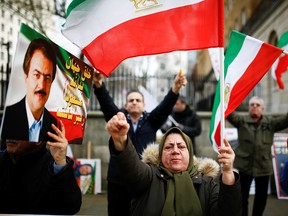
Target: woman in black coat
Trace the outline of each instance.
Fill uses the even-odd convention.
[[[192,144],[190,138],[178,128],[172,128],[165,133],[158,147],[158,153],[152,154],[154,158],[158,159],[158,164],[153,164],[151,159],[147,164],[140,161],[129,139],[127,134],[129,126],[123,113],[118,112],[107,124],[107,130],[111,134],[113,143],[115,148],[112,155],[115,159],[120,170],[121,176],[133,194],[132,206],[130,215],[179,215],[183,216],[187,215],[241,215],[241,192],[239,180],[239,175],[233,171],[233,164],[235,155],[229,143],[225,140],[225,146],[219,148],[218,162],[222,164],[222,172],[220,176],[219,184],[213,178],[203,174],[197,167],[194,161]]]

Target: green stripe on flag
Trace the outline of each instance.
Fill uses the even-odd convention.
[[[37,38],[41,38],[47,40],[47,38],[41,34],[34,30],[28,26],[22,23],[20,29],[21,34],[23,34],[27,39],[31,41],[32,40]],[[49,39],[48,41],[50,41]]]
[[[277,46],[280,48],[282,48],[286,46],[287,44],[288,46],[288,32],[286,32],[282,34],[278,42]]]
[[[224,78],[226,77],[227,71],[229,66],[234,60],[238,55],[242,47],[246,37],[247,36],[243,34],[235,31],[232,31],[230,39],[229,45],[225,54],[224,65]]]
[[[87,0],[73,0],[69,5],[66,12],[66,19],[68,17],[72,10],[74,10],[74,8],[75,8],[82,4],[82,3],[86,1]]]
[[[218,82],[215,95],[214,98],[213,108],[212,113],[210,125],[210,129],[209,136],[211,143],[213,143],[212,138],[212,134],[215,129],[216,131],[215,124],[216,113],[218,106],[219,108],[220,100],[220,93],[219,95],[220,89],[220,83],[218,80]]]

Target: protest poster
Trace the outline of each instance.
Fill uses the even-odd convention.
[[[1,140],[11,139],[16,140],[31,140],[27,135],[29,130],[28,125],[29,117],[29,113],[34,114],[28,101],[29,93],[29,88],[32,88],[27,81],[28,79],[24,72],[26,52],[28,53],[28,48],[32,42],[41,39],[48,41],[53,46],[53,53],[56,57],[56,72],[53,78],[51,88],[41,95],[37,95],[38,99],[48,95],[48,99],[43,103],[45,108],[57,121],[58,124],[61,119],[64,124],[67,138],[69,144],[82,144],[87,117],[87,111],[90,97],[90,93],[92,82],[93,68],[49,39],[28,26],[22,23],[20,30],[10,77],[4,109],[4,113],[1,125]],[[8,116],[10,106],[22,102],[23,106],[16,109]],[[43,76],[45,80],[50,78],[48,76],[39,71],[32,76]],[[13,133],[7,128],[5,124],[13,121]],[[42,129],[45,125],[45,116],[49,115],[44,113]],[[16,134],[21,131],[22,135]],[[33,93],[35,97],[36,88]],[[25,109],[25,99],[26,101],[26,112]],[[43,60],[38,60],[38,63]],[[3,119],[8,119],[5,122]],[[25,123],[20,122],[25,120]],[[30,107],[30,113],[28,109]]]
[[[78,184],[81,190],[82,194],[96,194],[101,193],[101,160],[99,159],[87,159],[81,158],[76,160],[75,165],[75,177]],[[79,170],[81,166],[90,166],[92,170],[88,172],[83,175]]]
[[[286,193],[281,186],[281,176],[284,169],[285,162],[287,162],[288,161],[288,157],[287,142],[288,134],[286,133],[275,133],[274,135],[274,139],[272,147],[273,161],[274,175],[276,188],[277,194],[278,199],[288,199],[288,190]],[[288,173],[285,174],[288,175]],[[286,180],[288,179],[287,177]]]

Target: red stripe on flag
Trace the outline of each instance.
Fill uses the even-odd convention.
[[[245,72],[241,77],[235,84],[230,94],[230,100],[227,108],[225,112],[225,118],[238,107],[245,98],[250,92],[257,84],[268,71],[271,67],[271,66],[275,61],[281,54],[282,50],[273,46],[269,44],[263,43],[261,48],[256,56]]]
[[[220,139],[220,120],[218,124],[217,125],[217,129],[216,127],[214,138],[215,142],[218,146],[219,148],[221,144]]]
[[[50,113],[59,121],[61,120],[63,123],[65,127],[65,135],[67,140],[69,144],[79,144],[81,145],[83,140],[85,127],[86,123],[86,118],[82,116],[74,114],[72,119],[61,118],[57,116],[57,112],[55,112],[51,111]],[[82,121],[83,122],[77,122],[77,117],[81,117]]]
[[[224,47],[223,30],[224,30],[223,11],[223,4],[222,0],[218,1],[212,0],[207,0],[200,3],[173,9],[149,15],[128,21],[117,26],[107,31],[93,40],[90,44],[85,47],[82,51],[95,68],[107,76],[124,60],[131,57],[163,53],[179,50],[185,50],[202,49],[212,47]]]
[[[284,84],[282,80],[282,73],[286,72],[288,67],[288,55],[285,55],[281,57],[280,56],[279,61],[277,67],[275,70],[275,74],[279,88],[282,89],[284,89]]]

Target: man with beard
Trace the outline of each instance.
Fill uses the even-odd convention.
[[[126,102],[124,108],[118,108],[114,102],[107,89],[100,73],[95,72],[93,77],[94,85],[94,92],[99,102],[106,121],[107,122],[120,111],[124,113],[130,125],[130,129],[128,134],[132,142],[135,147],[140,159],[143,150],[145,149],[148,144],[156,141],[156,133],[172,111],[172,109],[179,95],[180,90],[187,82],[186,75],[181,73],[177,74],[172,85],[167,94],[157,107],[156,107],[150,112],[146,112],[145,107],[144,96],[137,90],[132,90],[127,93],[126,98]],[[132,194],[123,183],[120,177],[116,162],[112,157],[110,157],[107,180],[108,180],[108,215],[110,216],[129,215],[131,204],[131,200]],[[111,154],[111,146],[109,143],[109,149]]]

